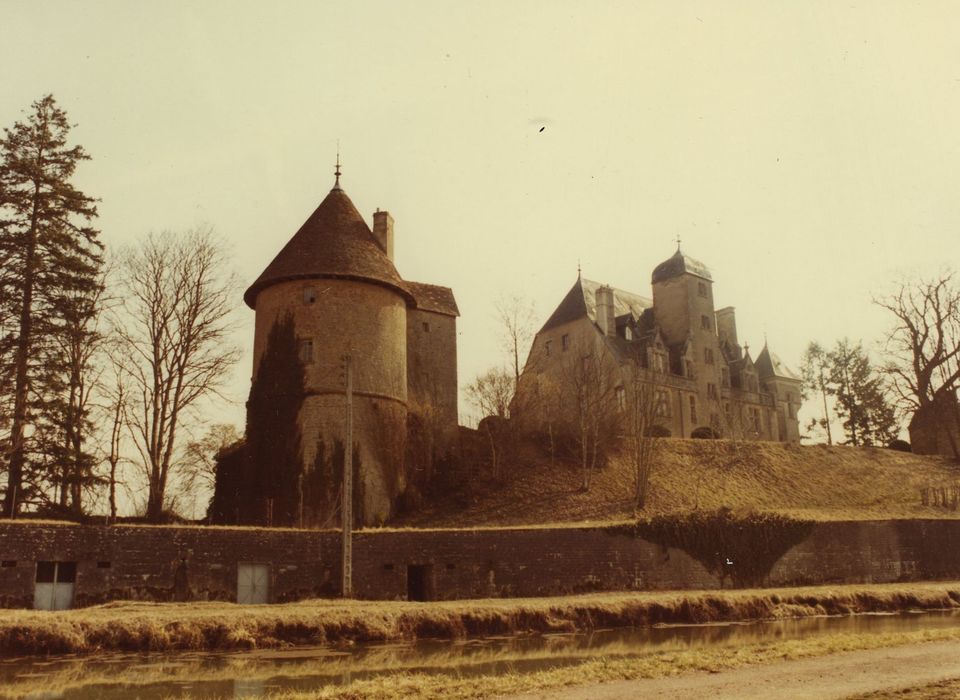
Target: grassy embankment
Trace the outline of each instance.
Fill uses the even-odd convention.
[[[960,697],[960,679],[951,679],[944,681],[938,682],[920,687],[883,691],[854,696],[846,700],[955,700]]]
[[[561,598],[476,600],[428,603],[318,600],[270,606],[240,606],[222,603],[114,603],[55,614],[36,611],[6,611],[0,620],[0,655],[95,652],[101,650],[136,651],[244,649],[303,644],[333,644],[433,638],[459,639],[471,636],[581,631],[622,626],[646,626],[663,623],[691,623],[790,618],[821,615],[960,608],[960,583],[919,583],[697,592],[650,592],[595,594]]]
[[[814,521],[922,518],[960,518],[960,512],[921,504],[920,489],[960,483],[960,466],[955,461],[879,448],[804,446],[775,443],[666,439],[658,441],[656,464],[651,477],[651,495],[644,515],[728,508],[773,512]],[[465,527],[624,520],[632,519],[633,470],[625,459],[615,456],[607,467],[597,471],[589,492],[580,492],[581,476],[577,465],[561,464],[551,465],[542,452],[528,445],[510,467],[507,485],[476,483],[463,500],[428,503],[396,524],[421,527]]]

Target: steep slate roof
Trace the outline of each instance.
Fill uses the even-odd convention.
[[[755,364],[758,371],[758,375],[762,378],[773,377],[790,379],[798,381],[801,381],[799,377],[782,362],[777,355],[771,352],[765,344],[757,358]]]
[[[414,302],[392,263],[377,243],[365,221],[347,195],[336,185],[312,214],[281,250],[258,278],[245,292],[244,301],[251,308],[255,308],[257,294],[265,288],[277,283],[296,279],[333,278],[359,280],[375,283],[397,291],[410,303]]]
[[[576,282],[544,325],[539,332],[585,317],[592,321],[596,321],[596,290],[603,285],[597,282],[579,277]],[[620,316],[630,313],[636,318],[640,317],[645,309],[652,307],[652,301],[642,296],[614,288],[614,316]]]
[[[678,247],[674,255],[657,266],[652,273],[652,283],[656,283],[687,273],[691,274],[709,281],[713,281],[708,269],[703,263],[692,258],[682,253]]]
[[[404,281],[403,284],[414,299],[416,308],[449,316],[459,316],[459,312],[452,289],[446,287],[416,282]]]

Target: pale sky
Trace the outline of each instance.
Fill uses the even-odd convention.
[[[460,310],[460,387],[485,368],[501,362],[493,304],[501,292],[535,299],[541,324],[574,281],[579,260],[586,277],[649,296],[651,269],[673,253],[678,234],[685,252],[710,266],[717,306],[736,306],[740,336],[759,351],[766,332],[771,348],[795,369],[809,339],[830,343],[844,334],[871,344],[881,337],[887,320],[869,301],[901,274],[957,264],[960,215],[960,4],[953,2],[559,2],[78,2],[0,1],[0,126],[11,126],[38,97],[51,91],[76,125],[72,135],[94,158],[78,172],[77,185],[101,200],[99,226],[110,246],[134,241],[148,232],[210,224],[231,243],[243,284],[250,284],[330,190],[337,139],[341,145],[344,188],[367,219],[378,206],[396,219],[396,264],[403,278],[454,287]],[[244,354],[230,387],[235,403],[209,416],[242,425],[251,359],[253,314],[236,297]]]

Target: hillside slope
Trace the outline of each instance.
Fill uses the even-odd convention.
[[[645,514],[725,507],[771,511],[818,520],[910,518],[960,518],[960,511],[921,505],[921,488],[960,485],[960,465],[950,460],[876,448],[809,446],[715,440],[659,439],[656,465],[651,480],[651,495]],[[507,466],[508,482],[500,486],[479,480],[460,498],[443,497],[390,524],[447,527],[544,524],[549,523],[620,520],[632,518],[633,473],[624,456],[614,456],[607,467],[596,472],[589,492],[579,492],[580,474],[577,465],[561,464],[551,468],[549,460],[531,448],[516,463]]]

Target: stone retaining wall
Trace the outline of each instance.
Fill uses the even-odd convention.
[[[340,572],[339,532],[282,529],[71,525],[22,522],[0,523],[0,607],[32,607],[38,562],[76,562],[73,604],[81,606],[119,599],[170,600],[236,600],[239,564],[267,565],[270,603],[337,595]],[[544,596],[603,590],[699,589],[719,587],[720,581],[686,553],[638,539],[619,527],[555,527],[534,529],[428,530],[369,530],[356,533],[354,543],[354,588],[356,597],[371,599],[446,599],[500,596]],[[766,585],[891,582],[906,580],[960,578],[960,521],[926,521],[826,522],[813,527],[810,535],[780,558],[767,576]]]

